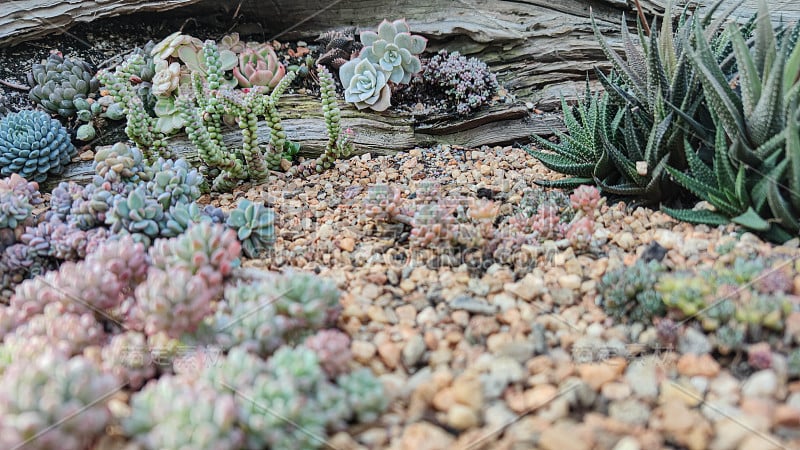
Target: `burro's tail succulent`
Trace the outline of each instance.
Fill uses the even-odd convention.
[[[30,98],[50,113],[58,114],[66,118],[74,116],[81,110],[87,110],[91,107],[87,101],[88,97],[99,90],[99,82],[94,76],[91,66],[86,62],[77,58],[64,57],[59,53],[51,53],[47,60],[39,64],[34,64],[31,71],[28,75],[28,81],[32,88],[29,93]]]
[[[40,183],[46,180],[48,174],[56,174],[61,173],[76,151],[65,128],[57,121],[44,112],[24,110],[17,113],[13,113],[0,120],[0,176],[9,176],[16,173],[29,180]]]

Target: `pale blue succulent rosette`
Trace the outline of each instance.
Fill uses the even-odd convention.
[[[345,88],[345,101],[355,104],[358,109],[372,108],[377,111],[383,111],[390,106],[391,91],[387,83],[387,75],[382,71],[377,66],[368,60],[355,59],[347,62],[340,69],[340,77]]]
[[[358,57],[378,65],[388,76],[389,81],[396,83],[405,84],[409,82],[412,75],[421,71],[421,64],[417,55],[421,54],[426,48],[427,40],[421,36],[411,35],[409,24],[402,18],[391,23],[385,20],[381,23],[377,33],[372,31],[365,31],[360,34],[361,40],[364,48]]]

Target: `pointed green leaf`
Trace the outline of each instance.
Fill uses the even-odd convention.
[[[678,220],[691,223],[704,224],[714,226],[725,225],[729,223],[729,219],[726,217],[713,211],[707,210],[674,209],[666,207],[662,207],[661,210],[670,216]]]
[[[731,222],[735,223],[749,229],[759,231],[764,231],[769,230],[770,224],[755,212],[752,207],[749,207],[745,213],[731,219]]]

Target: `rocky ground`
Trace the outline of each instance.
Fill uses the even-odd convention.
[[[343,290],[341,327],[353,338],[352,351],[357,361],[380,374],[392,397],[391,409],[376,423],[335,435],[329,446],[338,449],[626,449],[687,448],[740,449],[800,448],[800,382],[788,378],[785,358],[776,355],[769,369],[748,370],[711,352],[710,337],[690,326],[680,328],[676,347],[659,347],[655,327],[648,324],[617,324],[597,305],[599,279],[610,269],[631,264],[656,242],[667,251],[663,261],[672,270],[709,265],[727,252],[749,255],[785,254],[788,259],[800,256],[796,243],[777,247],[729,227],[712,228],[679,223],[659,212],[641,208],[631,210],[623,203],[602,206],[594,235],[599,247],[588,254],[568,248],[525,246],[513,261],[486,262],[480,267],[437,254],[413,251],[403,227],[377,224],[363,215],[363,205],[370,186],[384,183],[401,187],[408,196],[421,180],[437,180],[448,196],[473,198],[490,195],[505,208],[513,208],[534,180],[555,176],[520,149],[507,147],[470,150],[445,147],[374,159],[367,155],[339,162],[334,169],[308,179],[281,179],[268,185],[210,199],[224,206],[240,196],[272,203],[279,219],[279,236],[274,253],[267,259],[249,263],[281,270],[298,267],[335,279]],[[794,272],[795,292],[800,286],[800,277]]]

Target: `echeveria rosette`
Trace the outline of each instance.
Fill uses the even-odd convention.
[[[357,59],[346,62],[340,69],[340,78],[345,88],[345,101],[355,104],[358,109],[370,108],[376,111],[384,111],[391,105],[390,101],[391,91],[387,83],[388,79],[386,74],[375,64],[365,59]]]
[[[237,237],[241,241],[243,253],[249,258],[257,258],[261,252],[269,247],[275,241],[274,222],[274,212],[260,203],[254,203],[246,199],[242,199],[236,209],[232,211],[226,222],[226,224],[237,232]]]
[[[428,41],[423,36],[411,35],[409,26],[404,18],[393,22],[385,20],[379,25],[377,33],[372,31],[363,31],[360,36],[364,48],[359,55],[360,59],[367,60],[379,66],[382,71],[386,72],[390,81],[395,83],[406,84],[410,81],[412,75],[422,70],[420,61],[417,56],[425,50]]]
[[[70,161],[76,151],[65,128],[56,120],[51,118],[46,112],[24,110],[17,113],[13,113],[0,120],[0,176],[6,177],[16,173],[29,180],[40,183],[46,180],[48,174],[59,174]]]
[[[233,68],[234,77],[238,82],[239,86],[243,88],[251,88],[254,86],[266,86],[271,89],[275,87],[286,74],[286,70],[283,64],[278,61],[277,55],[271,46],[267,44],[258,49],[245,49],[239,56],[239,62],[238,66]]]

